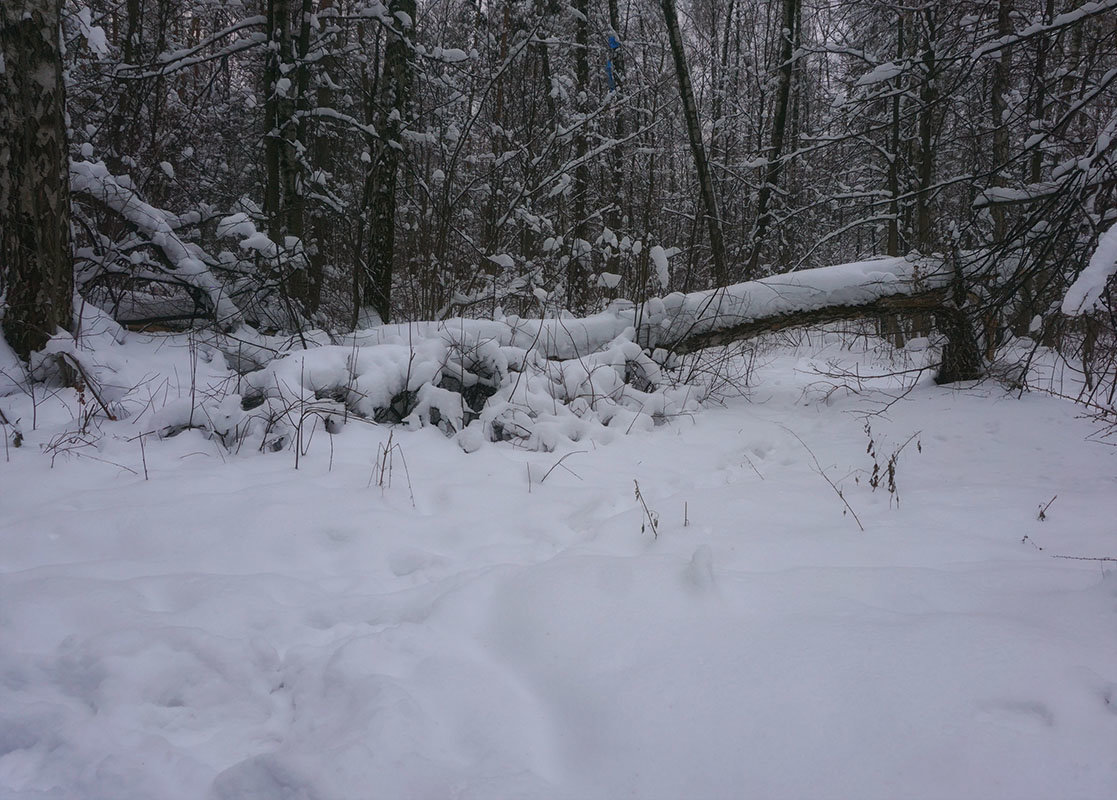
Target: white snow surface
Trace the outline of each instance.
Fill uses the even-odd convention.
[[[1108,282],[1117,271],[1117,223],[1102,234],[1087,266],[1078,276],[1065,295],[1062,306],[1062,313],[1071,316],[1078,316],[1096,311]]]
[[[883,359],[872,342],[824,333],[758,344],[749,392],[603,443],[558,439],[553,453],[472,438],[460,447],[437,431],[350,423],[333,436],[311,423],[300,454],[230,448],[194,429],[171,438],[135,437],[208,402],[206,414],[238,416],[243,385],[218,352],[178,336],[148,337],[106,328],[73,348],[113,396],[118,423],[96,418],[83,428],[79,397],[69,388],[26,394],[7,383],[0,408],[23,432],[23,446],[0,448],[0,792],[4,800],[350,800],[354,798],[1012,798],[1111,798],[1117,786],[1117,564],[1057,557],[1117,557],[1117,449],[1086,440],[1097,428],[1072,403],[1041,394],[1007,394],[994,384],[937,388],[926,374],[909,392],[878,374],[925,365],[927,349]],[[914,434],[897,459],[897,497],[869,487],[868,421],[880,466]],[[314,383],[288,356],[273,376]],[[857,370],[848,388],[819,371]],[[659,522],[654,536],[633,483]],[[206,399],[223,384],[224,406]]]

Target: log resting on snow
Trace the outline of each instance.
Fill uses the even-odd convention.
[[[946,303],[953,273],[939,259],[892,257],[786,273],[717,289],[686,294],[676,293],[638,305],[626,300],[615,301],[606,311],[583,318],[522,319],[511,315],[501,320],[450,319],[444,321],[386,325],[355,333],[349,342],[361,345],[401,343],[442,336],[478,340],[492,340],[500,345],[535,350],[552,359],[568,360],[601,350],[622,335],[649,349],[661,348],[680,354],[729,343],[780,329],[889,314],[936,310]]]
[[[438,426],[470,453],[484,441],[510,440],[530,449],[553,450],[559,443],[649,429],[671,417],[695,411],[705,395],[702,387],[666,379],[659,366],[664,361],[646,349],[685,353],[792,326],[885,314],[948,309],[952,279],[939,261],[890,258],[797,272],[700,293],[668,295],[640,306],[620,301],[601,313],[586,318],[470,320],[383,325],[354,334],[349,340],[297,351],[295,342],[277,343],[262,367],[243,376],[244,395],[236,408],[224,403],[204,417],[225,422],[211,431],[227,442],[231,430],[257,429],[263,448],[279,449],[299,435],[300,428],[283,422],[296,407],[336,421],[352,416],[383,422]],[[228,355],[255,360],[250,331],[224,350]],[[945,321],[960,324],[964,317],[956,312]],[[975,349],[955,351],[963,357]]]

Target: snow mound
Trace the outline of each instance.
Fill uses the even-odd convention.
[[[671,417],[697,409],[703,394],[699,387],[674,384],[626,331],[601,350],[578,359],[548,360],[539,352],[468,332],[443,329],[440,336],[404,343],[394,342],[361,347],[334,345],[289,353],[244,377],[246,404],[253,404],[274,435],[289,427],[292,419],[305,419],[308,413],[338,423],[352,417],[413,427],[435,426],[450,436],[455,435],[465,451],[475,451],[481,441],[508,441],[529,449],[554,450],[562,441],[609,441],[619,433],[649,429]]]

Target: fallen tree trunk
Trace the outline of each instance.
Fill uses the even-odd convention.
[[[491,340],[502,346],[531,350],[553,360],[568,360],[599,351],[623,335],[651,350],[659,348],[680,354],[725,344],[785,328],[914,311],[933,311],[946,303],[953,273],[939,260],[896,258],[879,259],[794,272],[690,294],[676,293],[638,305],[626,300],[615,301],[606,311],[583,318],[522,319],[511,315],[501,320],[456,319],[380,326],[351,335],[349,345],[406,344],[422,339],[447,337]]]
[[[764,317],[712,330],[685,335],[670,347],[671,352],[682,355],[711,347],[722,346],[784,329],[817,325],[846,320],[879,318],[892,315],[922,312],[933,312],[944,307],[949,292],[944,288],[935,288],[908,295],[903,294],[887,295],[865,304],[825,306],[821,308],[789,312],[768,317]]]
[[[512,441],[525,448],[552,450],[563,441],[596,440],[656,426],[672,417],[692,413],[704,401],[706,388],[662,369],[671,352],[685,354],[789,327],[910,312],[934,312],[953,343],[966,316],[957,304],[959,283],[941,261],[890,258],[797,272],[698,293],[671,295],[645,303],[617,302],[604,312],[584,318],[469,320],[383,325],[351,335],[348,341],[296,350],[293,342],[274,341],[262,360],[252,356],[266,338],[246,330],[221,347],[234,362],[264,361],[262,367],[243,375],[239,408],[224,402],[203,414],[214,436],[237,443],[248,432],[261,449],[281,449],[302,438],[307,418],[324,420],[332,433],[350,416],[374,421],[437,426],[471,452],[484,441]],[[961,358],[975,349],[957,349],[943,369],[963,379]],[[181,428],[181,420],[167,424],[168,432]]]

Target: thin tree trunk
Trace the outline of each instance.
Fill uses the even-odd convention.
[[[588,0],[573,0],[572,7],[575,12],[575,88],[578,98],[575,105],[578,116],[574,138],[574,147],[576,160],[572,208],[573,238],[571,253],[566,269],[566,306],[575,313],[584,313],[588,307],[590,271],[590,252],[588,226],[588,198],[590,171],[587,161],[588,141],[586,129],[588,122],[589,67],[588,54],[589,41]]]
[[[70,235],[69,177],[65,115],[65,98],[59,33],[61,0],[5,0],[0,6],[0,54],[5,68],[0,72],[0,285],[7,293],[7,309],[3,319],[3,335],[16,353],[23,358],[41,347],[60,329],[72,329],[73,281]]]
[[[1007,109],[1006,95],[1010,87],[1009,82],[1011,66],[1011,48],[1005,46],[993,64],[990,98],[990,107],[992,130],[992,156],[993,166],[992,185],[1003,186],[1007,183],[1004,171],[1009,159],[1009,136],[1007,123],[1004,117]],[[1013,0],[998,0],[997,36],[1002,37],[1008,36],[1012,31],[1011,15],[1013,10]],[[994,243],[1002,243],[1007,233],[1007,223],[1006,208],[1002,205],[994,205],[991,210],[994,223]]]
[[[1030,332],[1032,319],[1037,313],[1041,315],[1047,305],[1043,300],[1051,300],[1052,268],[1044,262],[1036,274],[1029,274],[1022,280],[1018,309],[1012,324],[1014,335],[1025,336]],[[1047,57],[1050,44],[1048,36],[1039,36],[1034,71],[1032,78],[1034,89],[1034,103],[1032,109],[1033,124],[1045,124],[1047,111],[1046,83],[1047,79]],[[1044,159],[1044,150],[1037,146],[1030,157],[1028,179],[1032,183],[1038,183],[1041,178]],[[1043,325],[1041,342],[1047,346],[1055,346],[1054,333],[1056,326],[1049,323]],[[1043,19],[1043,24],[1050,24],[1054,16],[1055,5],[1053,0],[1046,0]],[[1043,262],[1043,246],[1034,248],[1034,254]],[[1046,293],[1041,288],[1037,294],[1037,287],[1049,287]]]
[[[622,110],[616,107],[616,101],[620,99],[625,89],[625,60],[621,43],[619,5],[617,0],[608,0],[609,22],[613,39],[609,44],[613,83],[612,96],[614,103],[612,110],[614,126],[614,137],[618,142],[624,139],[626,132],[625,116]],[[611,185],[610,190],[613,200],[606,217],[610,229],[615,233],[621,230],[625,216],[623,204],[630,193],[626,190],[623,157],[623,152],[619,146],[613,146],[609,156]],[[620,253],[614,249],[608,259],[606,266],[608,272],[620,274]]]
[[[297,184],[296,129],[292,122],[295,106],[293,96],[297,92],[291,69],[294,54],[292,38],[291,0],[268,0],[267,29],[270,44],[265,69],[265,116],[267,128],[265,149],[266,181],[264,201],[264,212],[267,218],[269,235],[282,251],[287,236],[302,237],[301,203],[296,195]],[[281,272],[279,278],[287,290],[287,276],[284,267],[277,265]]]
[[[500,232],[498,225],[503,213],[501,205],[501,182],[498,171],[494,168],[490,185],[481,238],[481,249],[485,252],[491,254],[498,252],[500,247]],[[491,135],[491,151],[496,155],[498,162],[506,147],[505,127],[506,123],[506,93],[505,88],[506,76],[502,73],[496,78],[495,99],[490,129]],[[499,52],[499,65],[503,65],[508,56],[509,42],[513,24],[510,0],[504,0],[503,5]]]
[[[720,132],[727,127],[723,117],[725,98],[728,90],[730,69],[729,58],[729,50],[736,0],[729,0],[726,10],[720,61],[717,65],[719,69],[718,78],[715,84],[714,93],[712,101],[712,120],[710,142],[710,154],[712,158],[717,159],[717,141]],[[711,34],[711,40],[715,39],[716,29]]]
[[[891,127],[890,160],[888,167],[888,188],[890,196],[887,254],[893,256],[900,255],[900,209],[899,204],[900,184],[899,175],[901,160],[899,151],[901,138],[901,76],[897,76],[895,80],[894,93],[891,104]],[[897,15],[897,38],[896,63],[902,63],[904,55],[904,14],[900,11]]]
[[[783,167],[782,157],[789,112],[794,65],[792,60],[797,46],[794,35],[798,29],[796,20],[799,13],[799,0],[784,0],[782,26],[780,37],[782,44],[780,54],[780,76],[773,121],[771,142],[764,182],[758,194],[756,223],[753,231],[751,249],[746,267],[745,278],[750,279],[756,276],[766,233],[771,223],[770,205],[772,193],[776,190]]]
[[[716,197],[700,126],[695,98],[688,68],[674,0],[660,0],[669,36],[670,45],[675,64],[679,89],[686,121],[687,131],[704,207],[714,264],[714,283],[720,287],[728,284],[728,273],[721,224]]]
[[[889,256],[898,256],[900,252],[900,208],[898,199],[900,192],[900,179],[901,103],[901,76],[896,77],[891,106],[890,159],[888,167],[888,190],[890,195],[889,216],[886,250]],[[897,315],[882,318],[882,335],[889,339],[896,348],[904,347],[903,319]],[[905,45],[904,38],[904,12],[897,12],[897,36],[896,63],[902,63]]]
[[[934,9],[929,7],[924,9],[924,19],[926,27],[922,58],[923,76],[920,93],[918,189],[916,197],[916,242],[920,251],[927,255],[934,249],[930,199],[929,194],[934,172],[933,121],[938,99],[937,79],[936,38],[936,27]]]
[[[309,137],[309,126],[304,113],[295,123],[287,121],[284,133],[283,160],[284,171],[282,183],[286,195],[284,213],[287,225],[287,234],[302,240],[304,255],[295,263],[288,282],[288,290],[305,315],[310,316],[316,312],[321,289],[320,282],[321,262],[310,255],[316,243],[306,239],[308,210],[304,182],[304,168],[299,162],[299,150],[305,159],[316,151]],[[294,78],[295,96],[290,108],[301,113],[310,109],[310,68],[307,61],[310,45],[311,17],[313,10],[313,0],[300,0],[298,18],[292,21],[292,35],[298,30],[298,37],[293,39],[295,68],[291,71]]]
[[[311,244],[307,260],[307,281],[306,308],[311,315],[320,309],[328,247],[332,227],[322,213],[312,214],[310,226],[311,234]],[[329,173],[334,172],[335,156],[335,144],[319,129],[313,139],[314,166]],[[337,79],[334,74],[335,60],[332,55],[325,55],[319,62],[319,67],[330,80],[321,80],[316,91],[316,104],[318,108],[328,108],[333,106],[334,94],[329,81]],[[334,0],[320,0],[318,7],[320,13],[334,7]],[[334,43],[332,35],[325,48],[328,53]]]
[[[1047,36],[1039,36],[1038,41],[1035,68],[1033,79],[1035,83],[1035,103],[1033,107],[1033,120],[1042,122],[1046,117],[1046,87],[1047,57],[1049,46],[1049,40]],[[1043,161],[1043,150],[1037,147],[1031,156],[1029,181],[1037,184],[1040,180]],[[1054,16],[1054,0],[1046,0],[1043,20],[1043,24],[1050,24]]]
[[[387,322],[390,317],[395,238],[396,189],[401,156],[404,121],[409,116],[411,78],[411,57],[410,26],[404,26],[399,18],[404,17],[413,22],[416,12],[416,0],[392,0],[388,11],[401,32],[388,34],[381,80],[376,130],[378,134],[373,161],[366,183],[365,204],[370,217],[365,269],[361,290],[361,306],[373,308],[382,321]]]

